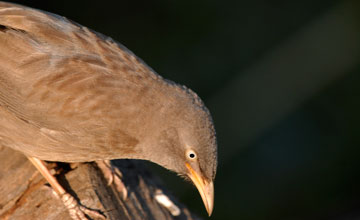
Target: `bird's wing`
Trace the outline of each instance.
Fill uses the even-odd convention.
[[[73,144],[77,148],[84,148],[84,152],[97,143],[99,149],[104,148],[104,154],[114,145],[124,146],[130,148],[138,142],[129,132],[114,124],[115,119],[122,123],[130,123],[127,119],[141,113],[131,107],[134,103],[147,89],[146,82],[159,79],[157,75],[132,53],[114,41],[62,17],[21,6],[7,3],[0,3],[0,105],[3,112],[9,113],[28,125],[34,130],[38,129],[44,135],[63,143]],[[0,128],[0,139],[7,135]],[[42,145],[43,151],[54,150],[54,146],[50,149]],[[58,147],[59,153],[66,151]],[[36,149],[24,153],[29,153],[40,150]],[[22,150],[20,146],[13,147]],[[139,85],[139,81],[145,82]]]

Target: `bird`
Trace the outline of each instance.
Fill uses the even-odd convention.
[[[117,159],[137,159],[150,161],[189,179],[198,190],[210,217],[213,210],[214,198],[214,182],[217,165],[217,143],[214,125],[210,112],[196,93],[184,86],[163,78],[123,45],[110,38],[59,15],[12,3],[0,2],[0,145],[11,148],[24,154],[36,165],[41,166],[42,161],[77,162],[103,161]]]

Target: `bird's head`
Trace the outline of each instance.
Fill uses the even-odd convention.
[[[167,111],[168,114],[164,113],[162,124],[161,128],[156,136],[156,143],[151,153],[151,161],[155,162],[168,169],[173,171],[186,178],[191,180],[198,190],[204,203],[206,209],[209,215],[212,213],[214,201],[214,187],[213,182],[215,177],[217,164],[217,145],[213,123],[209,112],[200,99],[191,90],[186,90],[185,96],[178,98],[178,103],[169,107]]]

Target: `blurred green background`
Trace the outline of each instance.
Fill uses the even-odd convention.
[[[213,115],[218,136],[219,163],[216,181],[215,209],[211,219],[272,220],[322,219],[337,220],[351,220],[360,219],[360,128],[360,2],[356,0],[221,0],[199,0],[111,1],[77,0],[47,1],[15,1],[16,2],[62,15],[79,23],[111,37],[125,45],[140,57],[162,76],[190,87],[202,97]],[[194,212],[207,219],[205,210],[196,189],[176,176],[154,165],[150,165],[163,177],[163,182]]]

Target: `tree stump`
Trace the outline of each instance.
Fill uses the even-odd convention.
[[[111,162],[120,170],[123,175],[122,179],[128,190],[128,195],[126,200],[122,199],[122,194],[116,190],[116,187],[108,184],[103,175],[95,163],[81,163],[74,167],[64,163],[49,163],[53,170],[56,170],[56,176],[62,186],[84,206],[91,209],[99,211],[105,215],[107,219],[115,220],[145,219],[168,220],[172,219],[185,220],[197,220],[198,218],[192,214],[181,204],[161,185],[160,181],[147,170],[142,161],[126,160],[117,160]],[[0,220],[14,220],[45,219],[47,220],[70,219],[68,212],[61,201],[53,191],[46,181],[27,159],[24,155],[9,148],[5,147],[0,147]],[[154,196],[160,193],[166,195],[181,211],[178,216],[173,216],[169,209],[160,204]]]

